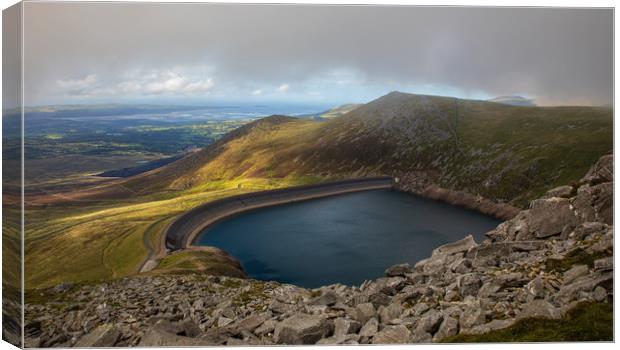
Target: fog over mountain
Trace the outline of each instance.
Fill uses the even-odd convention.
[[[520,96],[500,96],[489,100],[489,102],[494,102],[499,103],[516,106],[535,106],[536,104],[534,100],[530,99]]]
[[[563,104],[610,104],[612,99],[613,13],[610,9],[494,8],[329,6],[120,3],[35,3],[25,3],[25,80],[26,104],[119,102],[136,103],[201,103],[246,101],[259,103],[289,101],[336,104],[365,102],[393,90],[487,100],[497,96],[516,95],[534,99],[538,105]]]

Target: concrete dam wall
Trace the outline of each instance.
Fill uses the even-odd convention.
[[[393,187],[393,179],[389,177],[374,177],[300,186],[274,190],[256,192],[229,197],[204,204],[184,214],[175,220],[168,228],[165,234],[166,248],[172,251],[183,249],[191,245],[197,235],[210,225],[229,216],[253,209],[336,195],[345,193],[379,189],[388,189]]]

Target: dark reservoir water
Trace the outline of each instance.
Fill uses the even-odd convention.
[[[408,262],[412,264],[430,256],[433,249],[440,245],[460,239],[471,233],[479,243],[484,237],[484,233],[496,227],[500,221],[473,211],[392,190],[377,190],[347,194],[254,210],[227,219],[210,226],[197,239],[196,244],[219,247],[239,259],[247,273],[257,279],[278,281],[308,287],[337,283],[359,286],[364,280],[381,277],[387,267],[397,263]]]

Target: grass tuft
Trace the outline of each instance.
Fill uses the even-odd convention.
[[[524,319],[507,328],[479,335],[460,334],[443,340],[444,343],[472,343],[495,342],[557,342],[580,341],[613,341],[613,306],[608,303],[597,303],[583,302],[568,312],[564,318],[557,320],[534,318]]]

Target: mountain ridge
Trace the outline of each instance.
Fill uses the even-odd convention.
[[[233,131],[202,150],[163,167],[125,180],[120,184],[132,193],[145,194],[161,191],[185,190],[213,181],[249,178],[284,178],[310,176],[317,181],[387,175],[408,179],[408,187],[419,193],[428,185],[436,185],[450,190],[463,191],[499,202],[522,206],[551,187],[578,180],[599,157],[612,149],[612,109],[596,107],[530,107],[514,106],[482,101],[392,92],[335,118],[320,121],[284,116],[271,116],[250,123]]]

